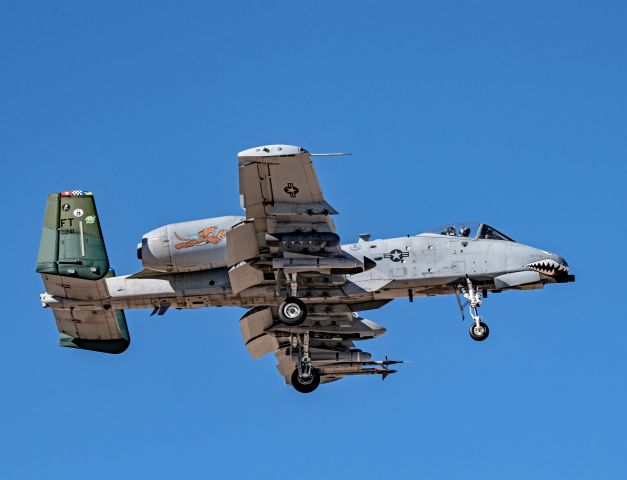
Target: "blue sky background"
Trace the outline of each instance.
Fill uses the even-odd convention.
[[[0,0],[0,155],[7,203],[4,210],[3,342],[0,348],[0,478],[273,478],[353,475],[357,478],[627,478],[627,320],[624,307],[627,72],[627,3],[567,1],[259,2],[13,2]],[[46,194],[76,187],[95,192],[111,262],[120,275],[140,269],[134,248],[144,232],[169,222],[239,213],[236,152],[268,142],[302,145],[314,152],[349,151],[353,157],[317,159],[317,170],[328,200],[340,213],[335,222],[346,244],[367,230],[376,238],[416,233],[433,225],[464,219],[485,220],[519,241],[559,253],[569,261],[578,283],[491,296],[481,310],[492,334],[486,343],[471,342],[452,297],[399,301],[365,315],[389,328],[386,335],[362,345],[375,355],[412,360],[384,382],[371,378],[348,378],[305,397],[283,386],[272,356],[253,362],[241,342],[238,308],[169,312],[163,317],[148,317],[148,311],[127,311],[133,343],[125,355],[111,356],[60,348],[53,317],[37,303],[42,286],[34,268]]]

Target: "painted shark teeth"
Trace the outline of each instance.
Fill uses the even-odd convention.
[[[555,261],[551,259],[544,259],[526,264],[525,267],[543,274],[551,276],[556,276],[560,274],[568,272],[569,267],[565,265]]]

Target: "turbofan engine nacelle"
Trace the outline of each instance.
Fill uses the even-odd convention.
[[[244,217],[232,216],[226,216],[166,225],[146,233],[138,247],[137,255],[145,269],[166,273],[187,272],[224,267],[227,265],[226,233],[235,225],[243,221]]]

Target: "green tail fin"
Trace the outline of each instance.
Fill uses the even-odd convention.
[[[109,263],[93,196],[90,192],[74,191],[49,194],[47,203],[36,271],[42,273],[82,278],[88,280],[97,280],[103,278],[109,270]]]

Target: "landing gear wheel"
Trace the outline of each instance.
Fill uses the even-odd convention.
[[[469,330],[470,335],[473,340],[478,341],[482,341],[486,339],[489,335],[489,329],[487,325],[483,322],[479,322],[479,327],[473,322]]]
[[[301,393],[311,393],[319,386],[320,382],[320,375],[317,369],[313,368],[311,369],[311,373],[309,377],[305,379],[303,378],[299,378],[298,368],[294,370],[294,371],[291,377],[291,383],[295,390]]]
[[[284,302],[280,305],[278,314],[281,321],[288,326],[296,326],[302,324],[306,318],[307,314],[307,309],[305,304],[299,299],[295,297],[287,297]]]

